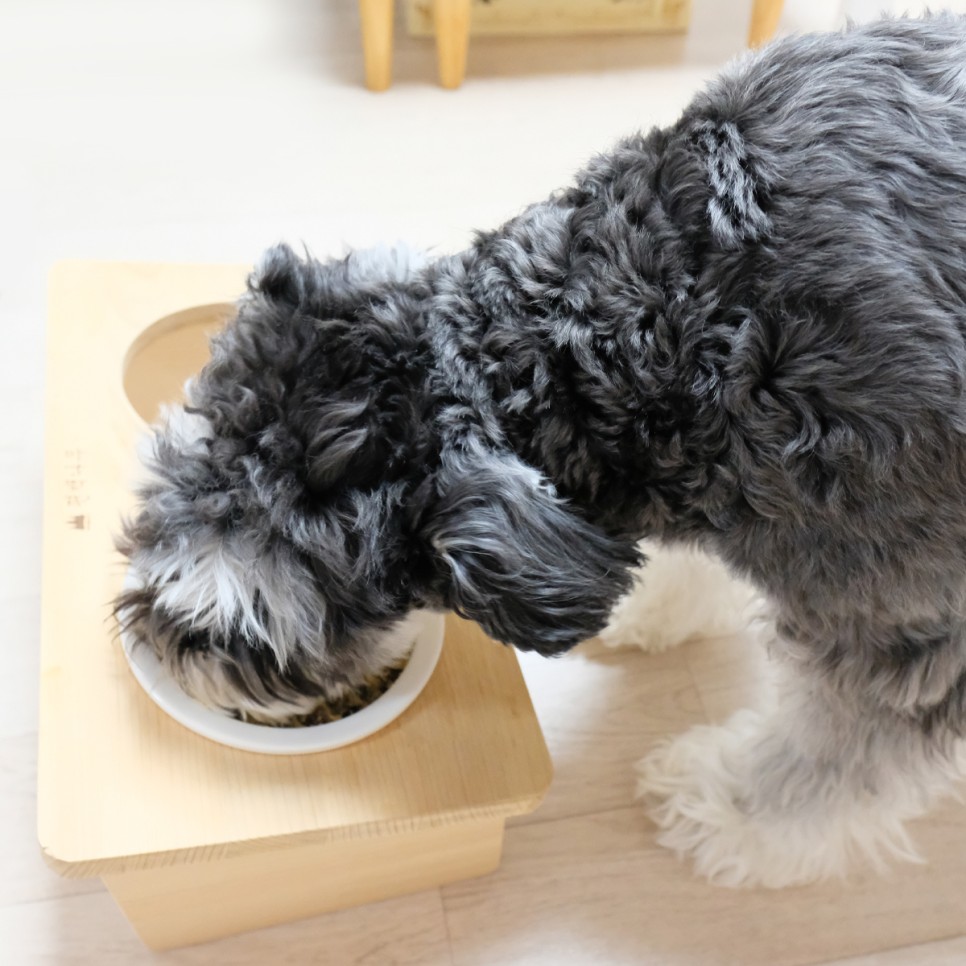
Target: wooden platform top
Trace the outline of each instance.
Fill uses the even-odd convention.
[[[241,267],[70,262],[57,266],[51,275],[48,333],[38,809],[39,839],[47,861],[63,875],[86,876],[239,853],[281,844],[380,834],[475,818],[516,815],[535,809],[550,784],[550,760],[513,652],[490,641],[476,626],[450,616],[442,658],[426,690],[403,716],[379,734],[348,748],[302,757],[270,757],[228,749],[198,737],[167,717],[142,692],[126,665],[109,616],[109,605],[123,578],[123,563],[112,547],[120,515],[131,506],[130,485],[136,474],[135,443],[144,426],[125,392],[123,370],[145,347],[138,335],[157,321],[195,306],[232,302],[241,292],[247,269]]]

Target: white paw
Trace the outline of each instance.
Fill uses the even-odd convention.
[[[829,801],[817,795],[820,806],[783,811],[780,806],[752,814],[748,802],[756,782],[754,753],[762,728],[762,718],[757,712],[739,712],[725,726],[698,726],[656,749],[639,763],[638,794],[661,830],[657,841],[679,855],[691,857],[697,873],[720,885],[780,888],[844,874],[856,856],[863,855],[881,868],[883,854],[915,861],[919,860],[902,826],[903,814],[879,801]],[[789,774],[790,784],[807,784],[814,779],[807,771],[801,775]]]
[[[697,635],[669,633],[659,626],[655,626],[648,623],[633,623],[626,625],[621,621],[612,620],[606,628],[596,636],[605,645],[610,648],[635,647],[647,653],[662,653]]]
[[[731,576],[722,563],[703,553],[691,549],[647,544],[642,547],[649,561],[638,573],[634,589],[617,603],[606,628],[597,637],[610,647],[634,645],[648,652],[660,652],[690,639],[723,636],[737,633],[747,627],[749,620],[749,604],[757,597],[752,588]]]

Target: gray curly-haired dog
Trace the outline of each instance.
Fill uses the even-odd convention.
[[[591,163],[570,186],[476,241],[468,251],[421,265],[363,255],[323,264],[279,247],[267,253],[183,407],[158,428],[137,515],[126,527],[122,545],[141,584],[117,602],[122,618],[203,701],[273,719],[353,682],[392,659],[405,641],[405,616],[419,608],[456,609],[501,641],[552,656],[598,632],[632,583],[642,537],[709,550],[763,593],[775,614],[775,652],[782,670],[772,707],[684,735],[644,760],[641,784],[670,848],[693,854],[699,871],[726,883],[789,884],[841,871],[855,855],[909,854],[902,821],[921,812],[953,779],[966,715],[966,20],[945,17],[896,21],[780,42],[735,64],[670,127],[630,138]]]

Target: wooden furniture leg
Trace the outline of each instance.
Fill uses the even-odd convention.
[[[775,35],[783,6],[783,0],[754,0],[748,39],[748,47],[758,47],[768,42]]]
[[[434,23],[436,38],[439,77],[442,87],[449,89],[457,89],[461,84],[465,74],[470,24],[470,0],[434,0]]]
[[[394,0],[359,0],[362,38],[365,64],[366,86],[373,91],[384,91],[391,85]]]

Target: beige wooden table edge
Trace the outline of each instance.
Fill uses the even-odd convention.
[[[38,828],[38,842],[42,858],[49,868],[63,878],[80,879],[174,865],[216,861],[252,854],[326,844],[378,838],[444,828],[462,824],[495,820],[503,821],[533,812],[543,803],[552,780],[552,766],[549,766],[544,790],[529,799],[517,800],[493,807],[453,811],[415,819],[411,821],[375,822],[343,828],[309,831],[237,842],[216,843],[210,846],[152,852],[136,855],[74,860],[57,856],[45,845],[42,831]]]

